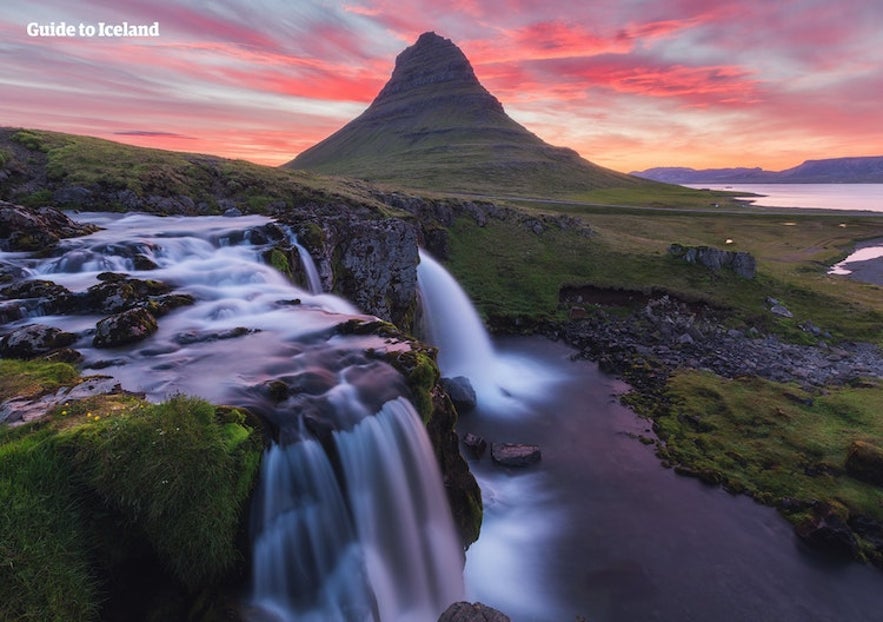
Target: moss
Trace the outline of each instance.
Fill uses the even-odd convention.
[[[387,362],[403,374],[410,390],[412,403],[426,425],[434,411],[432,393],[440,378],[440,374],[435,359],[435,350],[427,346],[419,347],[402,352],[392,352],[385,357]]]
[[[0,169],[5,168],[8,163],[12,160],[12,154],[8,151],[4,149],[0,148]]]
[[[28,207],[42,207],[52,203],[52,192],[47,189],[41,189],[21,198],[18,200],[21,205]]]
[[[26,130],[22,130],[14,133],[11,139],[15,142],[33,151],[40,151],[46,153],[49,149],[49,145],[48,145],[44,135],[40,132]]]
[[[267,261],[274,269],[283,274],[289,279],[293,278],[292,268],[287,253],[278,248],[273,248],[268,254]]]

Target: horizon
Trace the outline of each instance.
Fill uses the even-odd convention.
[[[135,145],[242,159],[279,166],[340,128],[365,110],[389,78],[397,55],[428,30],[450,40],[468,57],[480,82],[502,103],[508,115],[550,144],[572,148],[594,163],[623,172],[666,166],[698,168],[759,167],[777,172],[811,159],[876,156],[883,141],[883,119],[876,109],[883,92],[883,68],[866,55],[883,43],[883,5],[855,0],[825,6],[811,0],[781,3],[607,2],[568,8],[555,18],[555,6],[532,0],[463,0],[453,12],[421,0],[403,8],[385,0],[354,0],[350,3],[308,1],[287,7],[278,0],[225,0],[206,7],[192,0],[166,2],[86,0],[74,7],[52,0],[39,4],[12,2],[0,7],[0,42],[3,125],[90,135]],[[98,35],[88,36],[82,26],[98,25]],[[145,27],[154,25],[157,33],[150,37]]]

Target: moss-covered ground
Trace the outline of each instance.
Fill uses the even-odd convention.
[[[177,396],[162,404],[151,404],[126,393],[61,404],[39,422],[15,428],[0,427],[0,620],[55,620],[68,622],[97,619],[109,596],[108,587],[113,583],[118,593],[141,594],[146,590],[141,584],[119,585],[119,573],[134,560],[143,560],[142,577],[157,573],[184,595],[210,591],[242,567],[244,559],[240,546],[245,506],[257,473],[262,447],[261,434],[248,424],[245,414],[235,409],[215,407],[199,399]],[[5,369],[18,363],[24,371],[15,377],[43,377],[71,381],[72,367],[59,374],[59,364],[2,362]],[[185,619],[193,598],[182,597],[176,619]]]

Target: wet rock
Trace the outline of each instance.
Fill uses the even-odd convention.
[[[14,331],[0,340],[0,355],[12,358],[32,358],[70,345],[76,341],[76,334],[65,332],[58,328],[39,324],[31,324]]]
[[[73,221],[60,211],[49,207],[42,207],[38,209],[31,209],[0,200],[0,250],[13,251],[41,251],[53,247],[62,238],[84,235],[98,230],[94,225],[81,225]]]
[[[846,522],[827,504],[819,503],[813,510],[813,516],[803,521],[795,527],[795,531],[802,540],[813,547],[830,553],[852,557],[857,557],[859,550],[854,534]]]
[[[849,448],[845,463],[846,473],[855,478],[879,486],[883,486],[883,448],[864,441],[854,441]]]
[[[541,451],[539,447],[535,445],[515,443],[493,443],[491,447],[491,455],[494,462],[503,466],[512,467],[526,467],[541,461]]]
[[[501,612],[479,602],[474,603],[462,602],[456,602],[448,607],[439,617],[438,622],[510,622],[510,618]]]
[[[461,376],[450,378],[442,378],[441,382],[444,389],[448,394],[458,413],[465,413],[475,409],[477,402],[476,393],[468,378]]]
[[[463,437],[463,441],[464,445],[475,458],[475,459],[480,460],[486,452],[488,443],[483,437],[470,433],[466,433]]]
[[[95,335],[93,339],[93,346],[100,348],[108,348],[140,341],[152,335],[158,328],[155,317],[144,308],[137,307],[105,318],[97,323]]]
[[[179,334],[174,338],[175,342],[181,345],[189,345],[199,343],[204,343],[222,340],[232,339],[248,335],[258,331],[244,327],[235,327],[235,328],[216,331],[210,330],[199,331],[195,330],[187,331]]]

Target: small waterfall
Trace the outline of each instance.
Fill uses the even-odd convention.
[[[438,362],[442,373],[447,376],[467,376],[474,385],[486,384],[492,381],[492,373],[496,363],[494,349],[489,336],[479,316],[467,295],[457,281],[437,261],[424,251],[420,250],[420,262],[417,269],[418,286],[420,290],[428,341],[439,347]]]
[[[294,237],[293,242],[298,251],[301,263],[305,270],[307,277],[307,281],[308,289],[311,294],[317,295],[323,293],[323,290],[318,270],[309,252]]]
[[[443,375],[449,377],[464,376],[468,378],[476,392],[479,405],[496,414],[523,413],[531,401],[545,394],[551,385],[560,380],[559,376],[538,365],[530,357],[501,355],[496,352],[490,337],[469,298],[457,281],[441,264],[421,249],[417,275],[427,340],[439,348],[438,363]]]
[[[449,604],[463,597],[462,557],[434,455],[423,426],[410,403],[402,397],[385,403],[378,414],[366,417],[350,429],[333,432],[333,446],[341,464],[339,480],[324,448],[313,439],[270,448],[265,456],[259,494],[256,500],[254,532],[254,606],[281,621],[328,621],[423,622],[436,619]]]

